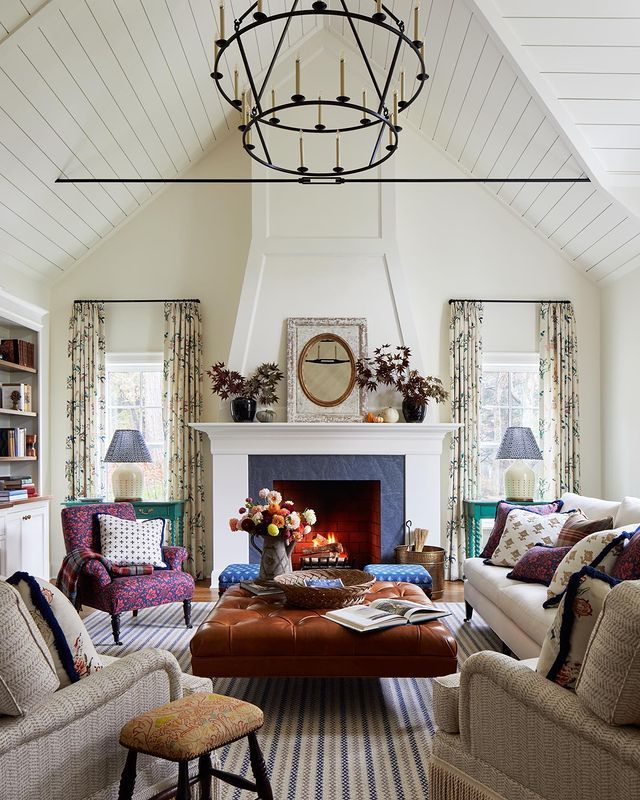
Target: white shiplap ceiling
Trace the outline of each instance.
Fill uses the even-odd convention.
[[[175,177],[238,124],[233,114],[220,100],[209,77],[216,0],[0,0],[0,261],[53,280],[160,190],[159,184],[61,186],[53,183],[60,174],[75,177]],[[465,171],[475,176],[578,176],[584,174],[584,160],[574,155],[569,142],[480,18],[465,0],[426,0],[421,12],[429,80],[418,102],[408,112],[408,120]],[[575,265],[599,281],[622,265],[640,264],[640,222],[595,184],[496,184],[490,190]],[[377,33],[365,41],[374,60],[383,68],[391,55],[387,37]],[[263,68],[273,42],[268,28],[252,43],[254,63]],[[311,20],[292,25],[287,42],[290,51],[314,33]],[[394,12],[408,20],[411,0],[394,0]],[[227,1],[229,21],[241,7],[240,0]],[[284,0],[266,0],[268,8],[284,10]],[[344,36],[341,24],[331,26],[336,36]]]

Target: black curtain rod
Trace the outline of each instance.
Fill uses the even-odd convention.
[[[460,302],[491,304],[527,304],[550,303],[569,304],[572,302],[568,300],[557,300],[535,299],[530,300],[526,299],[517,299],[513,300],[507,299],[492,299],[488,300],[470,299],[449,299],[449,304]]]
[[[187,302],[200,303],[200,299],[188,298],[180,298],[178,299],[90,299],[80,300],[78,299],[74,300],[74,304],[86,302],[97,303],[112,303],[110,304],[119,303],[156,303],[179,302]]]
[[[263,184],[294,183],[306,185],[343,184],[351,183],[370,184],[393,183],[456,184],[510,184],[545,183],[549,184],[582,183],[590,182],[589,177],[534,177],[524,178],[502,177],[498,178],[488,177],[480,178],[468,177],[422,178],[378,178],[336,177],[316,178],[308,176],[298,178],[294,177],[288,178],[147,178],[57,178],[55,182],[61,184],[223,184]]]

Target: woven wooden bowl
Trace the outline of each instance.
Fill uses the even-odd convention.
[[[319,569],[315,570],[306,570],[278,575],[274,580],[284,593],[288,604],[295,607],[317,609],[341,608],[361,603],[364,597],[374,584],[376,579],[374,575],[360,570],[334,569]],[[345,585],[341,588],[316,588],[305,586],[304,581],[309,578],[334,579],[339,578]]]

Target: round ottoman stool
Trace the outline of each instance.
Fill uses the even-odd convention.
[[[257,793],[259,800],[274,800],[265,764],[255,733],[264,724],[263,711],[258,707],[235,698],[209,693],[195,693],[143,713],[130,721],[121,729],[120,744],[129,750],[121,778],[118,799],[131,800],[135,787],[137,754],[142,753],[178,763],[178,781],[175,800],[189,800],[191,796],[189,781],[189,762],[197,758],[199,762],[199,781],[202,800],[211,800],[211,776],[215,777],[235,787]],[[245,737],[248,739],[250,761],[255,783],[240,776],[213,768],[210,755],[212,751]]]

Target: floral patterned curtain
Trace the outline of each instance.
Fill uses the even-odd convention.
[[[204,488],[201,449],[201,434],[189,427],[189,423],[200,421],[202,406],[202,374],[201,370],[202,350],[200,304],[192,301],[181,301],[164,303],[165,328],[164,341],[164,415],[167,449],[167,488],[170,499],[185,499],[184,543],[189,553],[187,568],[197,580],[205,577],[206,548],[203,510],[204,502]]]
[[[541,496],[558,497],[565,491],[580,493],[579,416],[579,390],[577,356],[577,337],[574,310],[571,303],[543,302],[540,306],[540,367],[541,389],[541,422],[540,437],[544,463],[544,475],[541,481]]]
[[[463,500],[476,498],[479,486],[480,466],[479,447],[480,395],[482,360],[482,339],[483,303],[466,301],[457,301],[450,304],[449,340],[451,387],[452,421],[463,426],[451,436],[450,493],[448,505],[447,534],[447,549],[445,561],[446,579],[451,580],[462,579],[462,568],[466,556]]]
[[[75,302],[69,324],[68,356],[71,362],[71,371],[67,379],[69,398],[67,402],[67,415],[70,430],[66,442],[68,455],[65,464],[65,472],[67,480],[67,500],[82,497],[100,497],[104,495],[102,462],[105,434],[105,328],[104,302],[81,301]]]

